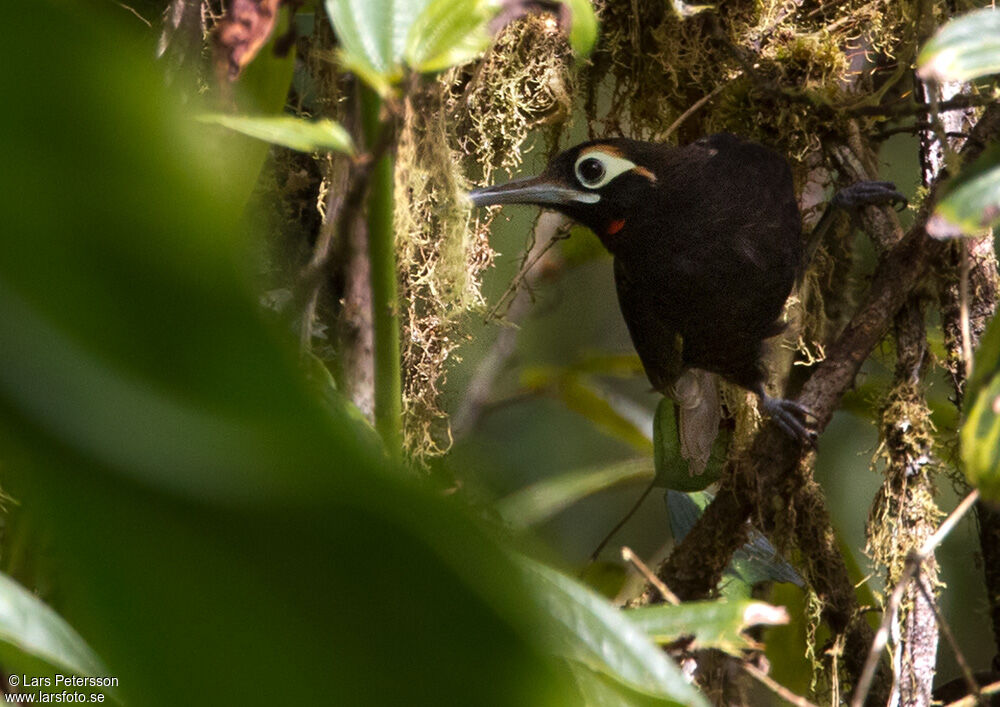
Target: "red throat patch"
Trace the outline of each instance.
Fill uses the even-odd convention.
[[[615,235],[623,229],[625,225],[625,219],[618,219],[610,222],[606,228],[606,235]]]

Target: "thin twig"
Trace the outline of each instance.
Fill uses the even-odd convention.
[[[664,141],[692,115],[713,98],[717,95],[733,81],[742,76],[742,72],[726,82],[720,84],[714,89],[694,103],[677,118],[666,130],[663,134],[657,137],[657,141]]]
[[[798,707],[819,707],[805,698],[798,695],[774,680],[768,675],[751,664],[744,662],[741,666],[745,672],[773,692],[779,697],[789,703]]]
[[[525,279],[533,266],[559,241],[567,239],[570,233],[556,233],[541,249],[527,257],[521,268],[498,300],[497,304],[490,310],[487,316],[488,321],[499,317],[500,310],[508,301]]]
[[[657,589],[666,602],[675,605],[679,605],[681,601],[660,578],[655,575],[650,569],[628,546],[622,548],[621,554],[624,560],[633,564],[652,586]]]
[[[908,556],[902,574],[885,607],[880,625],[875,635],[851,702],[851,707],[862,707],[870,689],[880,655],[888,641],[890,625],[894,619],[909,583],[918,571],[923,563],[975,503],[979,495],[978,490],[973,490],[958,505],[935,532],[924,543],[918,550],[913,550]]]
[[[981,703],[979,698],[1000,694],[1000,681],[996,681],[985,686],[980,690],[978,698],[976,695],[968,695],[960,699],[945,705],[945,707],[974,707]]]
[[[968,241],[960,238],[960,268],[959,287],[960,309],[960,324],[962,351],[966,381],[973,376],[972,340],[970,327],[969,304],[969,289],[970,259]]]
[[[141,15],[140,13],[133,8],[121,2],[116,2],[117,5],[133,14],[148,27],[152,28],[152,23]]]
[[[515,294],[505,315],[505,323],[511,325],[501,329],[491,349],[478,365],[468,386],[462,402],[452,417],[452,431],[456,438],[463,436],[472,430],[484,413],[495,409],[499,403],[509,402],[493,400],[493,387],[516,350],[519,329],[515,325],[529,313],[531,303],[530,290],[534,281],[540,277],[539,270],[528,273],[524,288]],[[555,212],[543,211],[536,220],[532,238],[534,246],[522,259],[527,260],[531,252],[540,248],[539,243],[547,244],[566,223],[565,217]],[[519,394],[519,399],[524,399],[523,394]],[[528,393],[533,397],[537,393]],[[547,272],[549,268],[541,268]]]

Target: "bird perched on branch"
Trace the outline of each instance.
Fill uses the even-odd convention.
[[[688,369],[708,370],[758,395],[763,409],[789,436],[808,443],[816,436],[807,426],[809,411],[793,400],[768,396],[765,390],[766,372],[762,364],[763,341],[783,331],[779,316],[802,265],[804,246],[792,175],[784,158],[767,148],[729,134],[717,134],[682,147],[618,138],[585,142],[556,155],[540,176],[474,190],[468,194],[474,205],[533,204],[558,210],[592,230],[614,257],[614,275],[621,311],[651,385],[668,396],[681,373]],[[851,208],[867,204],[906,201],[889,182],[861,182],[838,193],[832,205]]]

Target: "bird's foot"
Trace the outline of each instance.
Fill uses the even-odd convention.
[[[817,442],[817,433],[806,425],[807,418],[815,418],[814,414],[807,408],[793,400],[771,397],[766,395],[761,395],[762,408],[781,430],[790,437],[797,440],[802,444],[813,445]]]
[[[832,204],[836,207],[851,211],[870,205],[892,205],[898,212],[907,206],[908,202],[905,196],[899,192],[893,182],[881,181],[861,181],[850,185],[838,191],[832,199]]]

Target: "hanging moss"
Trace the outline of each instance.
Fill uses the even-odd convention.
[[[882,414],[881,441],[872,465],[881,468],[886,481],[874,500],[867,527],[867,552],[877,564],[886,567],[888,584],[894,585],[899,579],[909,551],[923,542],[937,526],[942,514],[933,497],[933,477],[938,467],[932,453],[935,428],[931,422],[930,411],[918,386],[904,381],[890,392]]]
[[[473,220],[461,197],[469,161],[476,163],[487,181],[497,168],[512,171],[521,163],[521,146],[532,130],[544,122],[566,118],[570,102],[570,50],[564,37],[550,19],[532,16],[516,22],[505,29],[488,55],[474,68],[457,69],[408,95],[397,147],[395,221],[403,328],[402,346],[404,425],[404,443],[410,458],[418,462],[447,451],[451,440],[447,417],[438,404],[440,388],[446,378],[449,357],[463,339],[459,319],[466,312],[484,304],[480,291],[482,271],[492,264],[494,254],[489,244],[489,220]]]

